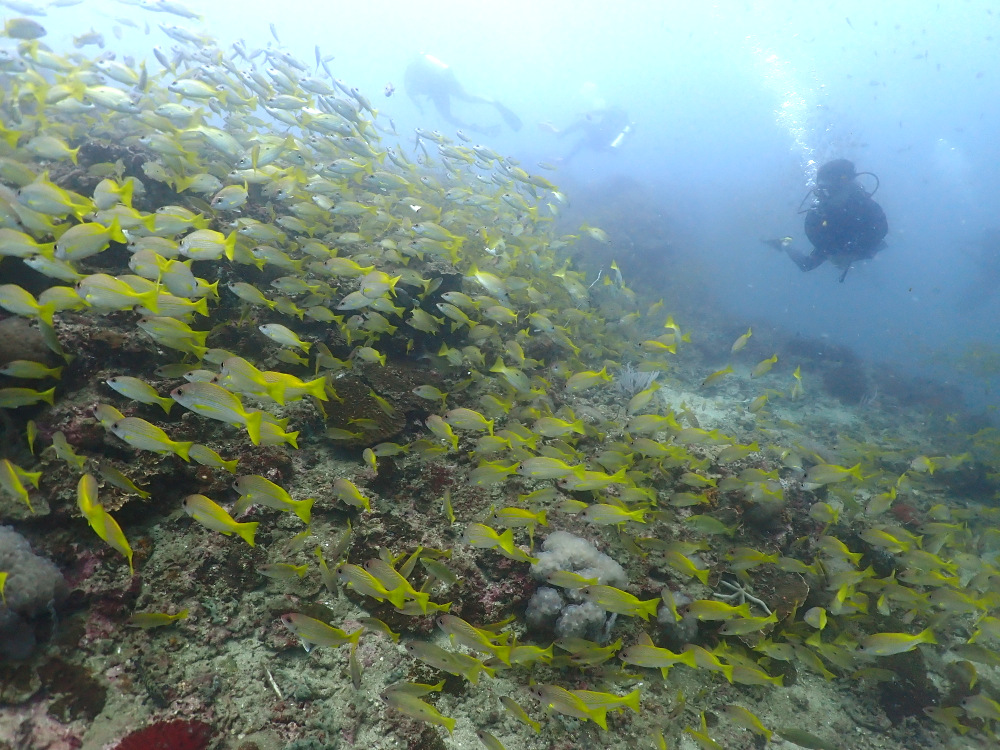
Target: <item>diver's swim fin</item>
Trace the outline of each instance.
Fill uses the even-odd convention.
[[[522,127],[522,120],[510,110],[498,102],[493,102],[495,107],[508,126],[515,131],[519,131]]]

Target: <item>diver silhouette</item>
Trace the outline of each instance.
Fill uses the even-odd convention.
[[[843,271],[839,278],[842,283],[853,263],[860,260],[869,259],[886,247],[884,239],[889,229],[883,209],[871,198],[878,189],[878,178],[870,172],[857,173],[853,163],[845,159],[837,159],[824,164],[817,172],[816,186],[803,200],[813,196],[815,203],[805,211],[804,230],[814,249],[808,256],[791,247],[791,238],[764,240],[765,244],[785,252],[802,271],[810,271],[828,260]],[[871,175],[876,181],[875,189],[869,194],[855,179],[861,174]]]
[[[566,164],[581,151],[587,149],[600,152],[617,149],[634,130],[634,126],[624,108],[614,106],[594,108],[586,112],[561,131],[548,123],[543,123],[544,127],[562,138],[576,132],[583,134],[559,161]]]
[[[454,114],[451,109],[453,100],[474,104],[485,104],[493,107],[508,126],[515,131],[521,130],[522,123],[519,117],[499,102],[491,98],[467,92],[459,82],[452,68],[437,58],[427,54],[422,54],[407,66],[404,76],[404,87],[419,111],[423,113],[422,103],[419,97],[429,100],[443,119],[458,127],[481,133],[493,134],[500,128],[481,125],[464,121]]]

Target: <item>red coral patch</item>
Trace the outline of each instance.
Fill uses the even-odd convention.
[[[196,720],[174,720],[157,722],[141,730],[133,732],[122,739],[114,750],[206,750],[214,731],[210,725]]]

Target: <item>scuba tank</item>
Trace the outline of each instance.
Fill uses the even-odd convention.
[[[630,133],[632,129],[631,123],[625,126],[613,140],[610,144],[610,148],[618,148],[621,144],[626,136]]]

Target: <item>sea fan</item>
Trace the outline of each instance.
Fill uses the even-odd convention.
[[[640,371],[627,362],[619,370],[614,379],[613,388],[623,396],[628,398],[650,387],[659,375],[659,371]]]
[[[214,733],[211,726],[203,722],[195,720],[174,720],[156,722],[123,738],[114,750],[206,750]]]

